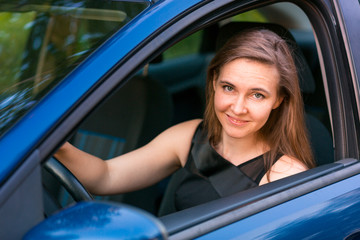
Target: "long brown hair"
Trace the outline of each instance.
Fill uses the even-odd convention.
[[[260,137],[265,140],[271,150],[265,156],[265,170],[268,171],[271,167],[279,154],[283,154],[297,159],[310,168],[315,166],[305,124],[304,115],[304,110],[295,63],[289,46],[286,41],[272,31],[265,29],[250,29],[242,32],[231,38],[217,53],[211,62],[208,68],[206,87],[206,105],[204,117],[204,125],[208,132],[210,142],[214,147],[221,141],[222,127],[215,113],[214,104],[214,94],[213,81],[216,81],[223,66],[228,63],[236,59],[243,58],[248,59],[275,66],[280,74],[280,79],[278,89],[278,94],[284,98],[279,107],[271,111],[268,121],[265,124],[259,131]]]

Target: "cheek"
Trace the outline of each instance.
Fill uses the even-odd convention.
[[[272,110],[272,105],[268,104],[253,104],[256,106],[252,106],[252,110],[251,113],[252,117],[260,122],[261,122],[265,123],[269,117]]]
[[[215,92],[214,99],[214,107],[216,111],[222,111],[226,110],[226,109],[228,105],[228,99],[221,94]]]

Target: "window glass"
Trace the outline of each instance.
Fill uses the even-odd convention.
[[[78,65],[94,50],[114,33],[147,7],[147,3],[118,1],[23,1],[10,1],[0,3],[0,58],[1,62],[0,69],[0,134],[2,134],[37,101],[48,92],[73,69]]]
[[[235,16],[230,19],[233,21],[250,21],[255,22],[253,21],[260,22],[266,22],[268,21],[266,17],[258,10],[252,10]]]
[[[163,53],[163,56],[164,60],[176,58],[192,54],[198,53],[200,49],[202,39],[203,31],[199,31],[176,44]]]

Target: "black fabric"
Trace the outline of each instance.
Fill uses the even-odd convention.
[[[186,165],[181,170],[181,179],[179,179],[179,184],[175,193],[175,206],[177,210],[185,209],[203,203],[223,197],[258,186],[262,177],[266,174],[264,166],[264,159],[262,155],[248,161],[238,166],[234,165],[219,154],[216,151],[209,143],[206,132],[201,123],[197,129],[193,138],[189,156]]]

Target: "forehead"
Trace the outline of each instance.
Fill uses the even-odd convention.
[[[277,86],[280,80],[280,75],[278,70],[275,65],[269,64],[254,60],[242,58],[239,58],[227,63],[220,69],[220,73],[218,79],[224,81],[228,81],[234,84],[260,84]]]

